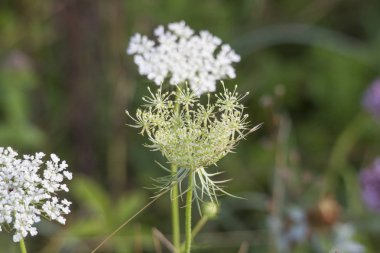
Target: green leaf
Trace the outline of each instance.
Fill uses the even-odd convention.
[[[75,178],[72,183],[71,190],[72,188],[72,193],[76,199],[78,203],[88,208],[93,212],[98,215],[103,215],[110,214],[113,207],[109,197],[101,187],[100,185],[88,178],[81,176]]]

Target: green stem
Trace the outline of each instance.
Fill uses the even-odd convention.
[[[172,188],[172,197],[171,201],[172,215],[172,222],[173,242],[174,246],[177,252],[179,253],[181,244],[180,243],[180,229],[179,208],[179,197],[178,184],[176,183]],[[173,165],[172,165],[171,169],[172,171],[172,175],[176,175],[177,173],[177,166]]]
[[[341,133],[338,137],[332,149],[330,158],[328,164],[325,179],[326,177],[325,183],[322,190],[322,194],[324,195],[330,192],[333,192],[337,183],[336,184],[337,177],[344,173],[342,170],[347,167],[347,157],[354,146],[361,136],[367,129],[367,123],[365,115],[359,113],[346,127]]]
[[[196,236],[204,226],[207,222],[209,219],[209,217],[205,215],[198,221],[198,222],[194,228],[192,229],[191,236],[192,242]],[[183,251],[185,247],[185,244],[182,244],[181,247],[181,251]]]
[[[27,253],[27,252],[24,240],[22,239],[21,239],[19,244],[20,244],[21,253]]]
[[[191,231],[192,231],[191,225],[192,203],[193,183],[193,176],[191,172],[188,177],[188,189],[186,197],[186,201],[185,220],[185,237],[186,235],[185,242],[185,253],[190,253],[192,239],[192,235]]]
[[[191,237],[193,241],[196,236],[207,222],[209,218],[207,218],[209,217],[204,215],[198,222],[194,228],[193,229],[191,236]]]
[[[180,227],[179,206],[179,194],[178,183],[175,183],[172,187],[172,197],[171,201],[172,217],[172,225],[173,241],[174,247],[177,253],[180,253],[181,249],[180,234]],[[177,175],[177,165],[173,164],[171,167],[171,171],[172,175],[173,176]],[[178,103],[175,103],[175,113],[179,113],[180,107]],[[178,95],[180,91],[180,89],[178,86],[177,95]]]
[[[288,166],[288,162],[289,138],[291,130],[291,123],[287,115],[283,114],[279,114],[278,117],[279,118],[278,129],[276,144],[275,163],[273,185],[273,195],[271,217],[275,220],[281,220],[283,214],[286,192],[285,186],[283,178],[284,171]],[[272,246],[270,251],[275,253],[279,252],[278,247],[278,242],[281,236],[281,232],[279,228],[274,227],[271,234]]]

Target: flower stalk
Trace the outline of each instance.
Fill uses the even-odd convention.
[[[179,196],[178,183],[174,183],[172,187],[171,198],[172,218],[172,224],[173,240],[173,244],[178,253],[180,252],[180,245],[181,247],[180,240],[180,229],[179,208]],[[172,176],[175,176],[177,173],[177,166],[173,164],[171,167]]]
[[[191,243],[194,240],[197,235],[208,221],[209,221],[210,217],[206,215],[202,215],[201,219],[200,219],[194,227],[194,228],[191,229]],[[182,245],[181,243],[181,253],[185,248],[185,241]]]
[[[185,237],[186,235],[185,242],[185,253],[190,253],[192,240],[192,232],[191,234],[192,229],[191,224],[192,212],[192,208],[193,188],[193,174],[191,173],[188,177],[188,188],[186,196],[186,201],[185,220]]]
[[[180,253],[181,251],[180,247],[181,247],[180,231],[180,227],[179,206],[179,194],[178,183],[174,182],[174,183],[171,190],[171,197],[172,219],[172,226],[173,240],[173,244],[177,252]],[[173,178],[176,177],[178,171],[178,167],[176,164],[172,164],[171,167],[171,174]],[[174,111],[178,114],[180,108],[178,103],[176,103],[174,107]],[[180,94],[180,88],[183,85],[179,85],[177,91],[177,96],[179,92]]]
[[[24,240],[22,238],[19,243],[20,247],[21,253],[27,253],[27,251]]]

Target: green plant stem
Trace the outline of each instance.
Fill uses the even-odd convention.
[[[193,184],[193,176],[191,172],[188,177],[189,177],[188,182],[188,189],[186,197],[186,201],[185,220],[185,237],[186,235],[185,242],[185,253],[190,253],[192,238],[192,232],[191,234],[192,229],[191,225],[192,211],[192,204]]]
[[[179,196],[178,185],[177,183],[173,185],[172,190],[171,209],[172,207],[172,226],[173,240],[173,244],[177,252],[179,253],[180,251],[181,244],[180,243],[180,228],[179,209],[179,205],[178,200],[179,202]],[[177,173],[177,166],[173,165],[172,165],[171,169],[172,175],[176,175]]]
[[[27,253],[27,251],[24,240],[22,238],[19,243],[20,245],[21,253]]]
[[[288,155],[287,151],[289,148],[288,143],[291,130],[291,123],[289,119],[286,114],[279,114],[278,117],[279,117],[278,130],[276,140],[276,146],[275,163],[273,185],[273,195],[271,217],[275,220],[281,220],[283,213],[285,198],[285,191],[286,191],[283,179],[284,170],[286,170],[288,166],[287,159],[288,161]],[[279,228],[274,227],[272,231],[271,237],[272,243],[271,242],[272,247],[270,251],[275,253],[279,252],[277,245],[279,240],[281,236],[281,232]]]
[[[346,127],[340,134],[337,139],[333,146],[328,164],[325,179],[326,177],[325,183],[322,190],[322,194],[325,195],[330,192],[334,191],[337,184],[337,177],[344,173],[342,170],[347,167],[347,158],[349,154],[353,147],[360,138],[368,129],[367,124],[366,115],[359,113]]]
[[[173,241],[174,249],[175,247],[177,253],[180,253],[181,244],[180,239],[180,227],[179,206],[179,194],[178,183],[175,183],[172,187],[171,197],[172,197],[171,201],[172,217],[172,225]],[[172,164],[171,169],[172,176],[175,176],[177,173],[177,165]],[[178,113],[180,109],[178,103],[176,103],[175,106],[175,112]],[[180,90],[178,87],[177,94],[178,92],[179,94]]]
[[[196,226],[192,229],[191,236],[192,242],[196,236],[207,222],[209,219],[209,217],[207,216],[202,216],[202,218],[197,222]],[[181,247],[181,251],[183,251],[185,247],[185,244],[182,244]]]
[[[204,215],[198,222],[194,228],[193,229],[191,235],[192,240],[194,240],[194,239],[196,236],[207,222],[209,218],[207,218],[209,217]]]

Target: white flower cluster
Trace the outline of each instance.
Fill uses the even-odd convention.
[[[235,62],[239,62],[240,58],[229,45],[223,44],[220,38],[214,36],[207,31],[201,31],[197,36],[192,29],[186,25],[184,21],[169,24],[166,31],[163,26],[156,27],[154,33],[157,38],[157,46],[156,42],[141,34],[136,34],[132,37],[128,48],[127,53],[134,56],[134,61],[139,67],[139,74],[145,75],[159,85],[163,82],[165,78],[170,78],[170,84],[176,85],[187,81],[195,94],[199,96],[202,93],[215,91],[216,87],[216,81],[225,78],[236,78],[235,71],[231,64]]]
[[[41,159],[46,155],[40,152],[33,155],[24,155],[23,158],[18,158],[18,153],[9,147],[7,148],[0,147],[0,230],[14,231],[13,241],[17,242],[28,235],[33,236],[37,234],[37,229],[33,225],[40,221],[41,216],[57,221],[63,225],[66,219],[61,215],[70,213],[69,205],[72,203],[65,199],[59,199],[55,194],[60,191],[69,191],[68,187],[63,183],[64,179],[72,180],[72,173],[66,170],[68,166],[65,161],[61,161],[54,153],[50,155],[51,160],[45,162]],[[46,167],[42,172],[42,166]]]

